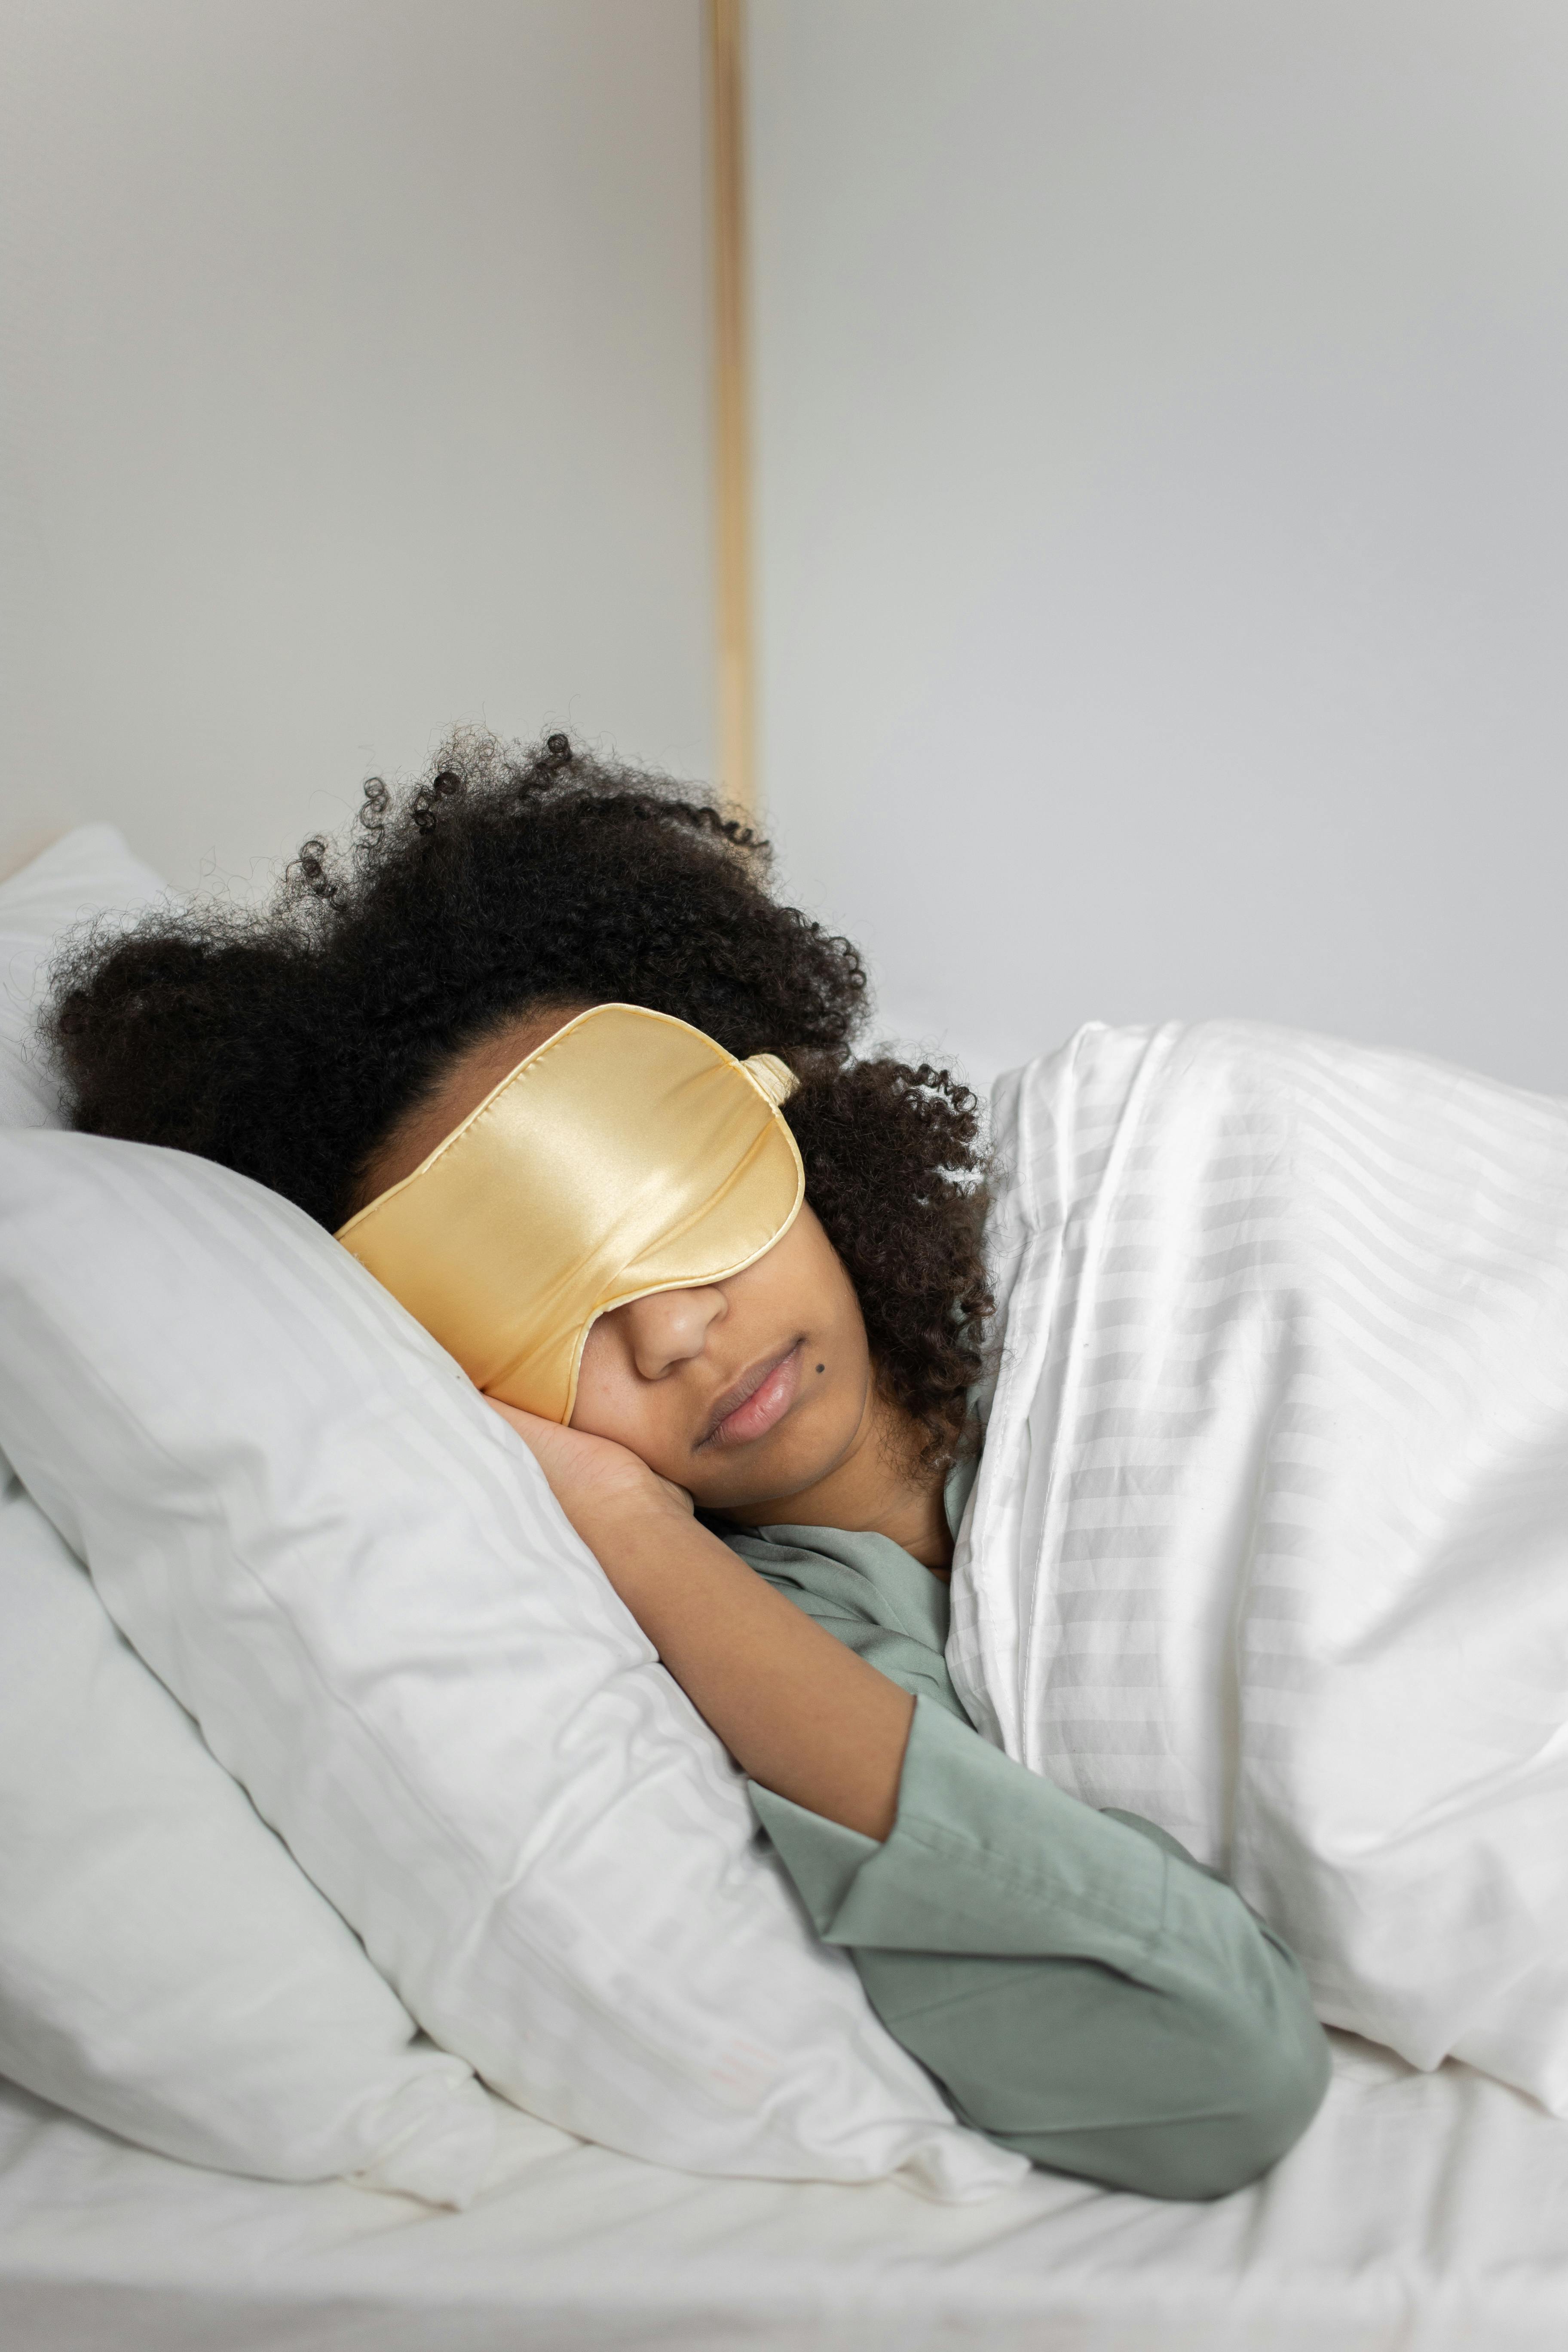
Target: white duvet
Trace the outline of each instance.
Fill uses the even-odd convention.
[[[1416,1057],[1231,1023],[1080,1033],[1058,1054],[999,1081],[994,1125],[1004,1169],[993,1228],[1003,1339],[982,1467],[955,1562],[951,1667],[973,1716],[1007,1751],[1090,1803],[1142,1812],[1227,1874],[1302,1956],[1323,2014],[1430,2068],[1453,2053],[1568,2111],[1568,1108]]]

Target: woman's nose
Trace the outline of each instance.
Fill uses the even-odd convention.
[[[658,1381],[678,1364],[700,1356],[711,1326],[724,1315],[726,1304],[722,1292],[714,1286],[659,1292],[629,1303],[624,1309],[633,1359],[640,1376]]]

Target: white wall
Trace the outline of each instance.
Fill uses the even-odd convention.
[[[1568,11],[1541,0],[752,0],[753,184],[758,299],[764,786],[795,881],[876,955],[889,1026],[953,1045],[980,1071],[1055,1041],[1079,1021],[1237,1013],[1434,1050],[1533,1086],[1568,1091]]]
[[[368,769],[416,767],[449,722],[476,719],[530,733],[552,720],[678,770],[707,772],[713,745],[700,0],[7,0],[0,180],[7,281],[3,548],[7,677],[0,729],[0,855],[74,818],[108,814],[177,883],[207,869],[236,878],[352,807]]]

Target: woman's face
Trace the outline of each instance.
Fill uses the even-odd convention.
[[[809,1205],[803,1207],[784,1237],[742,1274],[710,1286],[669,1291],[638,1299],[597,1318],[585,1344],[572,1427],[621,1443],[706,1507],[745,1511],[805,1493],[837,1468],[870,1433],[874,1401],[872,1374],[860,1306],[842,1265]],[[462,1052],[371,1158],[355,1206],[408,1175],[513,1067],[587,1004],[567,1001],[512,1021]]]
[[[867,1433],[873,1405],[872,1371],[860,1307],[846,1271],[810,1207],[805,1205],[784,1236],[742,1273],[710,1286],[667,1291],[633,1301],[597,1318],[584,1346],[572,1428],[622,1444],[707,1508],[741,1509],[799,1496],[832,1473]]]

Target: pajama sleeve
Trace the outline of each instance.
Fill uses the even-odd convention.
[[[930,1693],[920,1693],[903,1766],[895,1828],[881,1844],[752,1785],[754,1808],[820,1935],[848,1951],[882,2022],[934,2076],[963,2119],[1043,2166],[1151,2196],[1212,2199],[1250,2182],[1289,2147],[1318,2109],[1329,2077],[1327,2047],[1297,1960],[1223,1882],[1149,1822],[1089,1808],[993,1748]]]

